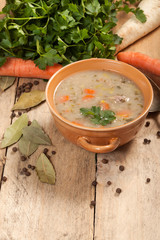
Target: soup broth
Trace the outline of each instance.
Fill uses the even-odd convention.
[[[68,77],[61,82],[58,86],[55,93],[54,101],[56,108],[60,115],[71,122],[75,124],[80,125],[87,127],[113,127],[125,124],[134,119],[142,112],[143,106],[143,97],[141,92],[139,88],[130,80],[124,76],[110,71],[91,70],[87,71],[78,72]],[[106,114],[110,114],[115,117],[108,123],[106,119]],[[86,115],[86,110],[83,109],[88,109],[88,113],[92,113]],[[105,121],[99,121],[99,119],[103,119]]]

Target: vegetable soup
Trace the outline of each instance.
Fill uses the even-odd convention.
[[[109,71],[93,70],[78,72],[68,77],[61,82],[58,86],[55,93],[54,100],[57,110],[61,116],[73,123],[80,126],[91,127],[113,127],[117,126],[122,125],[131,121],[137,117],[142,112],[143,106],[143,97],[141,92],[139,88],[130,80],[124,76],[114,72]]]

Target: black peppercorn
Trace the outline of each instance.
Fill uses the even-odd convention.
[[[52,151],[52,155],[55,155],[56,153],[56,151]]]
[[[31,166],[31,169],[34,170],[35,168],[35,166]]]
[[[120,171],[124,171],[125,169],[126,168],[122,165],[120,165],[119,168]]]
[[[13,147],[12,150],[13,152],[17,152],[17,147]]]
[[[46,154],[47,154],[48,150],[48,148],[44,148],[43,153]]]
[[[116,193],[120,194],[122,191],[120,188],[117,188],[116,191]]]
[[[30,121],[28,121],[28,126],[30,126],[32,122]]]
[[[98,183],[94,180],[92,183],[93,186],[96,186],[97,184]]]
[[[146,183],[148,183],[152,180],[149,178],[148,178],[146,179]]]
[[[26,176],[30,176],[32,174],[28,171],[26,172],[25,173]]]
[[[2,181],[5,182],[7,181],[7,177],[3,176]]]
[[[145,124],[145,127],[149,127],[150,123],[148,120]]]
[[[25,156],[21,156],[21,159],[22,161],[26,161],[27,159]]]
[[[160,131],[157,131],[157,137],[160,138]]]
[[[39,83],[39,81],[35,80],[34,83],[34,85],[38,85]]]
[[[151,140],[150,140],[146,138],[145,138],[143,142],[143,144],[150,144]]]
[[[22,172],[27,172],[28,171],[27,168],[24,167],[22,170],[24,171]]]
[[[104,158],[103,160],[102,158],[102,163],[106,164],[110,161],[109,160]]]
[[[113,183],[111,181],[107,181],[107,185],[111,186],[110,185]]]
[[[91,201],[90,206],[95,206],[96,205],[96,201]]]

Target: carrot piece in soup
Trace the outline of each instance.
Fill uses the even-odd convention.
[[[94,96],[92,95],[86,95],[81,99],[84,100],[88,100],[94,98]]]
[[[89,94],[95,94],[95,90],[91,89],[84,89],[84,93]]]
[[[128,110],[124,110],[117,112],[116,115],[121,117],[128,118],[131,114],[132,113]]]
[[[110,107],[108,103],[103,100],[100,102],[101,109],[104,110],[108,110]]]
[[[67,95],[65,95],[60,98],[60,102],[63,103],[69,100],[69,96]]]

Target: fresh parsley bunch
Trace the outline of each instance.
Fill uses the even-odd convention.
[[[81,59],[85,59],[93,57],[106,58],[114,59],[115,45],[121,43],[122,39],[111,31],[115,27],[117,22],[117,13],[120,11],[133,12],[139,20],[143,22],[146,20],[142,10],[129,7],[129,3],[134,3],[138,1],[134,0],[124,1],[104,0],[6,0],[6,5],[1,13],[5,13],[5,17],[0,22],[0,67],[5,63],[7,57],[16,57],[26,59],[32,59],[41,69],[45,69],[47,65],[51,66],[55,63],[67,64]]]
[[[104,126],[110,123],[114,120],[116,119],[115,114],[113,111],[109,110],[101,110],[101,108],[99,107],[93,106],[89,109],[90,108],[80,108],[80,112],[86,117],[89,117],[91,122],[97,125],[101,125]]]

